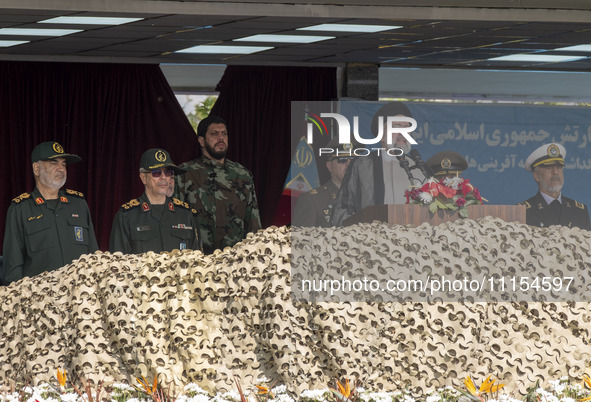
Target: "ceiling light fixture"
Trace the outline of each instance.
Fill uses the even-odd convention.
[[[80,32],[83,30],[73,29],[42,29],[20,28],[0,28],[0,35],[25,36],[55,36],[55,37],[68,35]]]
[[[272,47],[241,46],[206,45],[200,45],[176,51],[176,53],[208,54],[250,54],[267,50],[274,48]]]
[[[489,61],[506,61],[529,62],[568,62],[578,60],[585,58],[584,56],[553,55],[533,54],[514,54],[510,55],[492,58],[486,59]]]
[[[70,24],[93,25],[120,25],[132,22],[143,20],[143,18],[134,18],[112,17],[104,17],[82,16],[62,16],[40,21],[37,23],[63,24]]]
[[[297,28],[297,30],[319,31],[340,32],[372,33],[379,32],[396,29],[403,28],[402,26],[395,26],[373,25],[349,24],[319,24],[321,25],[308,26],[310,27]]]
[[[336,38],[335,37],[329,36],[316,36],[294,35],[266,34],[260,34],[236,39],[233,41],[263,42],[280,43],[312,43]]]

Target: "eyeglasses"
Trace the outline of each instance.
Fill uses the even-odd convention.
[[[162,170],[146,171],[142,171],[142,173],[151,174],[153,178],[159,178],[164,172],[165,177],[170,177],[174,175],[174,173],[172,170],[168,169],[160,169]]]
[[[338,157],[340,158],[333,158],[329,160],[332,161],[337,161],[337,163],[342,164],[343,164],[350,160],[350,158],[342,157]]]

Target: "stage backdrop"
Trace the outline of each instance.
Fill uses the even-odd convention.
[[[417,122],[417,129],[412,135],[418,143],[416,147],[425,161],[435,153],[445,150],[453,150],[463,155],[469,163],[469,168],[462,176],[471,180],[490,204],[515,204],[531,197],[537,192],[537,186],[530,172],[526,171],[523,166],[528,155],[539,146],[551,142],[563,144],[567,150],[563,194],[580,202],[591,204],[591,107],[571,107],[483,104],[442,104],[406,103]],[[339,112],[353,121],[352,116],[359,116],[359,133],[370,133],[371,118],[384,103],[376,102],[359,102],[341,101]]]

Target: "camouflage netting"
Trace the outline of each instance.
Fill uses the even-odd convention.
[[[417,393],[443,385],[459,385],[467,373],[481,382],[489,373],[500,377],[509,391],[522,392],[539,379],[543,381],[564,375],[577,379],[590,363],[589,333],[591,316],[587,303],[338,303],[292,303],[290,293],[290,231],[284,227],[260,231],[236,246],[209,256],[190,251],[159,254],[125,255],[98,252],[84,257],[59,270],[23,280],[0,290],[0,382],[30,378],[35,383],[48,380],[59,366],[65,368],[72,379],[77,373],[93,380],[132,381],[140,374],[151,380],[157,372],[161,381],[179,386],[193,381],[210,390],[234,389],[233,374],[239,375],[244,386],[263,375],[284,384],[293,391],[322,387],[337,376],[362,379],[368,389],[394,390],[410,384]],[[445,264],[447,254],[455,255],[453,264],[483,264],[502,255],[506,264],[590,265],[591,259],[591,233],[575,229],[540,229],[487,218],[479,221],[463,220],[435,227],[424,224],[417,228],[374,223],[327,230],[328,237],[341,240],[318,246],[328,248],[346,238],[358,245],[375,239],[374,233],[391,240],[391,248],[400,249],[400,239],[404,239],[402,261],[428,262],[429,257]],[[380,250],[389,247],[387,242],[380,242]]]

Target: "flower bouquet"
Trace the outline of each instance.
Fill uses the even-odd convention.
[[[406,194],[407,204],[413,204],[428,205],[431,213],[435,213],[438,209],[459,210],[459,215],[464,218],[468,217],[467,205],[481,205],[486,199],[482,198],[478,189],[471,185],[469,180],[458,177],[447,177],[440,181],[435,178],[429,178],[422,187],[406,190]]]

